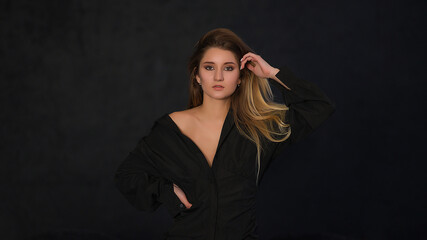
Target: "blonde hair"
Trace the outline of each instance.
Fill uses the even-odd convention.
[[[263,139],[275,142],[285,141],[289,136],[291,131],[289,124],[283,122],[288,107],[284,104],[274,102],[271,88],[267,79],[258,77],[251,71],[245,68],[240,71],[241,84],[231,96],[231,106],[235,124],[241,134],[247,138],[255,144],[257,148],[257,155],[256,159],[257,167],[257,177],[256,182],[257,186],[261,164],[261,152],[263,149]],[[190,74],[190,94],[188,108],[197,107],[203,103],[203,92],[201,87],[197,82],[196,77],[199,67],[200,62],[204,54],[209,48],[216,47],[233,52],[237,59],[241,59],[245,53],[253,52],[235,33],[228,29],[223,28],[219,28],[210,31],[203,36],[198,42],[188,64],[188,70]]]

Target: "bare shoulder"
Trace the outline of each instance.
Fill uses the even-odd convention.
[[[173,112],[169,114],[170,117],[176,124],[181,130],[183,130],[191,128],[192,125],[193,127],[196,118],[195,117],[195,112],[193,107],[192,109],[188,109],[180,111]]]

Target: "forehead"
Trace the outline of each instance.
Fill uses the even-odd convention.
[[[203,62],[207,61],[219,63],[224,62],[237,62],[237,59],[233,52],[226,50],[214,47],[212,48],[210,48],[206,51],[201,60],[201,62]]]

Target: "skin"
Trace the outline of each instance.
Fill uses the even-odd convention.
[[[275,80],[289,90],[291,89],[284,84],[275,76],[280,70],[271,66],[264,60],[260,56],[253,53],[247,53],[240,60],[230,51],[214,47],[206,51],[199,64],[198,72],[196,76],[197,82],[201,84],[203,91],[203,102],[200,106],[190,109],[170,114],[171,118],[175,121],[183,133],[191,138],[203,153],[210,166],[219,140],[219,135],[230,105],[231,96],[241,82],[239,78],[241,70],[246,67],[256,75],[263,78],[270,78]],[[175,193],[188,210],[192,206],[182,189],[173,183]],[[219,84],[225,87],[219,92],[212,87]]]

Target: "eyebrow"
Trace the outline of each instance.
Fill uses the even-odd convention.
[[[203,62],[203,64],[216,64],[214,62],[206,61],[207,62]],[[234,62],[226,62],[223,64],[232,64],[236,65],[236,63]]]

